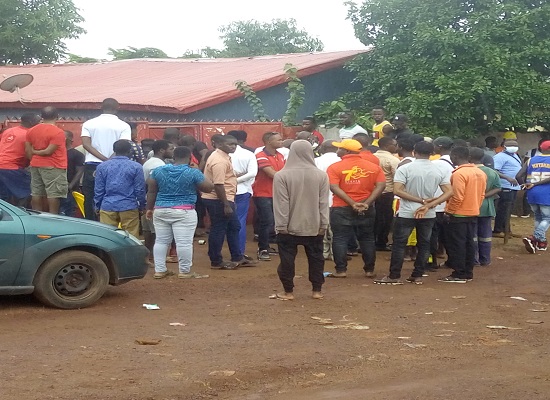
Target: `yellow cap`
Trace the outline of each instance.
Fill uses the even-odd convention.
[[[503,138],[504,139],[517,139],[516,133],[512,131],[508,131],[504,133]]]

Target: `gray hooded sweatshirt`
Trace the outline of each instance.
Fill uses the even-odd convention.
[[[286,230],[289,234],[297,236],[317,236],[320,229],[326,229],[329,222],[329,207],[328,203],[329,193],[329,182],[327,174],[316,167],[311,144],[304,140],[298,140],[292,143],[287,161],[283,169],[275,174],[273,185],[273,203],[276,231]]]

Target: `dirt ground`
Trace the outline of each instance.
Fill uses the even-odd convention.
[[[550,399],[550,290],[550,254],[527,255],[520,239],[512,239],[505,249],[501,239],[495,239],[492,266],[476,269],[474,281],[466,284],[445,284],[436,281],[449,270],[441,270],[426,278],[424,285],[377,286],[363,276],[359,258],[351,262],[347,278],[326,280],[324,300],[312,300],[303,253],[299,257],[294,302],[267,298],[281,288],[276,274],[277,258],[253,268],[230,271],[210,271],[206,255],[207,246],[196,245],[195,271],[211,274],[207,280],[152,279],[152,270],[145,279],[110,289],[96,305],[88,309],[67,311],[45,308],[29,296],[0,297],[0,363],[3,377],[0,399],[118,399],[174,400],[179,399],[386,399],[390,400],[413,399]],[[513,231],[523,234],[530,232],[532,220],[513,219]],[[387,273],[389,253],[378,253],[377,274]],[[157,345],[138,345],[135,340],[161,340]],[[142,303],[157,303],[161,310],[145,310]],[[331,326],[311,317],[330,319]],[[490,329],[486,326],[504,326],[512,329]],[[404,277],[413,265],[406,262]],[[349,329],[354,326],[367,326],[371,329]],[[326,270],[333,270],[333,263],[327,263]],[[177,321],[185,326],[170,326]]]

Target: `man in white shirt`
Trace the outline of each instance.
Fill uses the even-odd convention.
[[[83,194],[85,198],[84,204],[85,218],[91,220],[96,220],[93,201],[95,181],[95,171],[98,165],[104,161],[108,160],[114,153],[113,146],[116,141],[123,139],[131,141],[131,128],[127,123],[119,119],[116,115],[120,104],[114,98],[108,98],[102,101],[102,114],[95,118],[88,120],[83,124],[81,136],[83,147],[87,152],[85,160],[85,167],[82,185]]]
[[[316,166],[322,171],[326,172],[329,166],[341,160],[341,159],[336,153],[338,149],[334,145],[333,147],[334,140],[325,140],[320,146],[319,150],[320,156],[314,159]],[[323,243],[323,255],[326,260],[333,260],[332,247],[332,232],[329,224],[325,232]],[[333,200],[332,191],[329,195],[329,207],[332,207]]]
[[[339,120],[342,127],[339,131],[339,135],[340,139],[352,139],[355,134],[359,133],[363,133],[368,134],[366,130],[355,122],[355,117],[353,111],[346,111],[344,112],[340,112],[338,115]]]
[[[235,152],[230,154],[233,169],[237,178],[237,189],[235,199],[236,212],[241,226],[239,233],[239,242],[241,254],[245,255],[246,239],[246,225],[251,196],[253,193],[252,185],[258,172],[258,167],[257,160],[254,153],[242,147],[246,140],[246,132],[242,131],[229,131],[226,135],[235,137],[239,144],[236,148]]]
[[[446,202],[443,202],[435,207],[436,215],[436,222],[433,227],[431,239],[430,250],[432,262],[428,264],[427,270],[432,270],[437,268],[437,254],[440,249],[444,251],[446,242],[445,237],[445,230],[448,229],[448,224],[445,220],[444,216],[445,212]],[[450,154],[454,141],[448,137],[442,136],[433,140],[434,150],[435,154],[439,154],[440,158],[431,162],[444,172],[446,178],[450,179],[455,167],[450,158]],[[439,188],[433,197],[439,197],[443,192]]]

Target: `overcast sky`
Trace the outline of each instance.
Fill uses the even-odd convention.
[[[82,26],[88,31],[78,39],[67,42],[69,52],[82,56],[98,58],[108,58],[108,48],[141,47],[157,47],[173,57],[181,56],[187,49],[196,50],[209,46],[215,48],[223,48],[217,28],[233,21],[254,19],[267,22],[275,18],[286,19],[295,18],[299,28],[307,31],[310,35],[319,39],[324,43],[326,51],[361,49],[365,47],[355,38],[351,22],[346,20],[347,10],[343,0],[214,0],[155,0],[151,1],[137,0],[73,0],[85,20]]]

